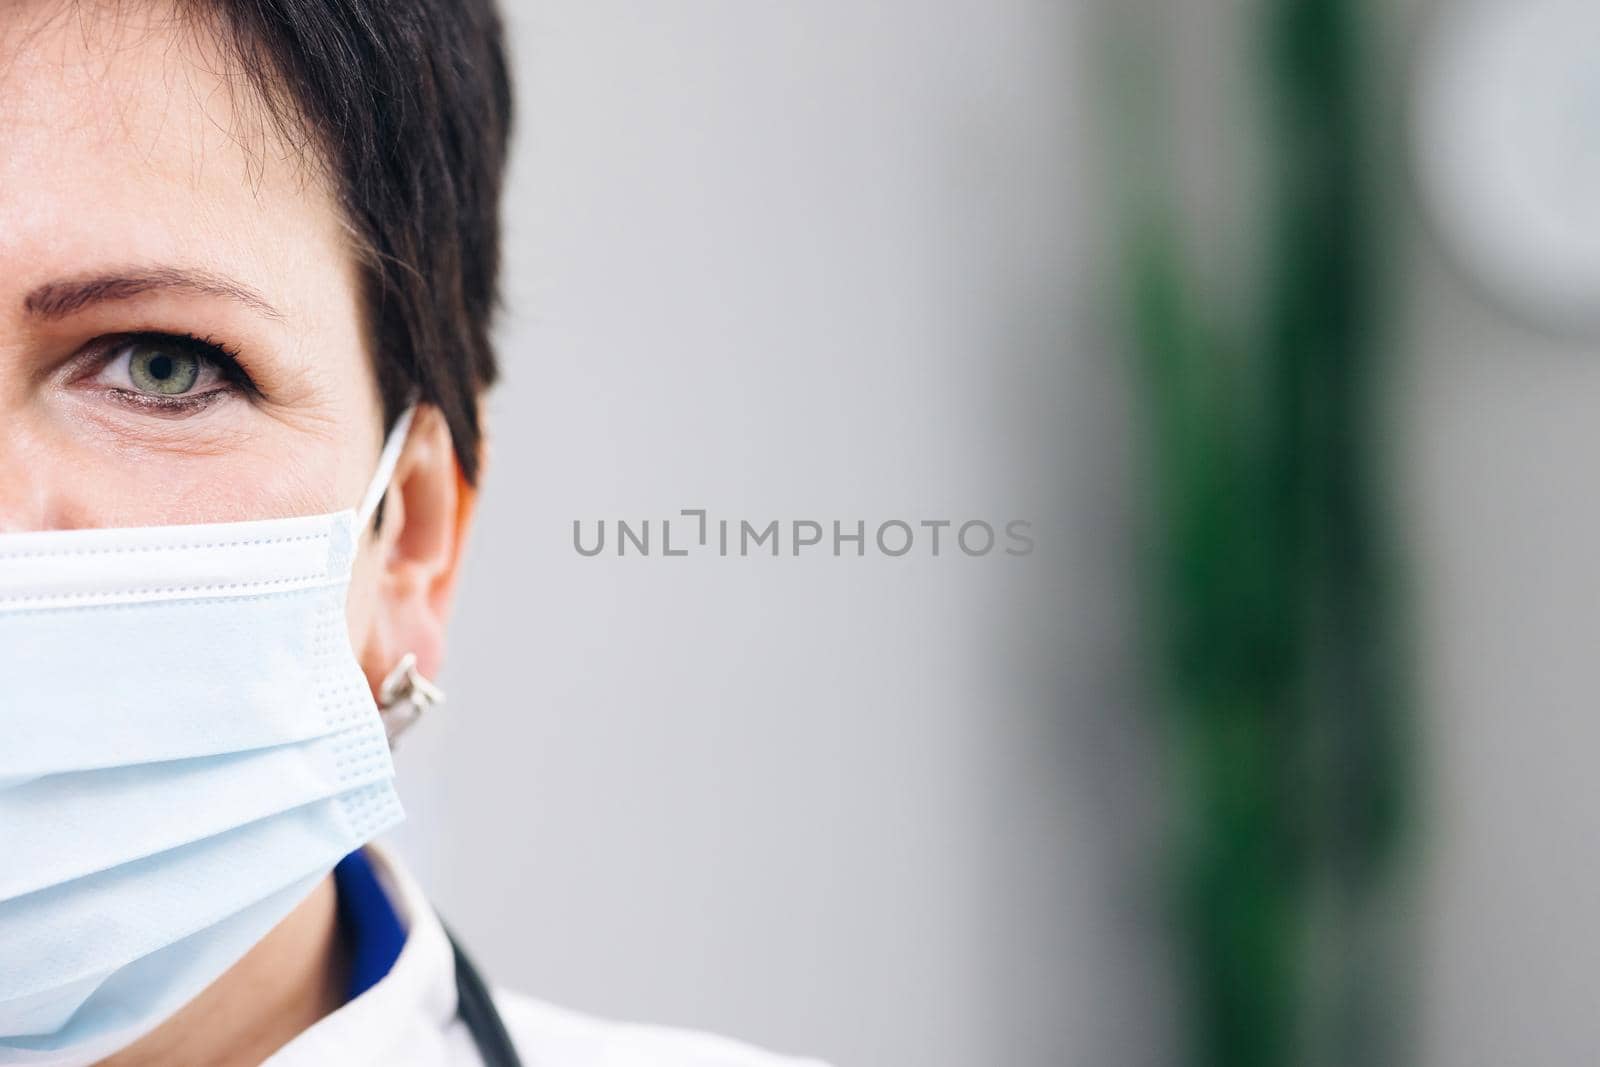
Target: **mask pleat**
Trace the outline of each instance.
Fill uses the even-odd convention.
[[[294,808],[392,777],[393,767],[381,724],[371,717],[352,728],[307,742],[234,754],[49,776],[0,793],[0,855],[33,857],[28,864],[0,866],[0,901],[23,895],[198,841]],[[182,821],[171,816],[197,796],[210,799]]]
[[[209,926],[316,871],[325,872],[357,846],[398,821],[402,812],[388,781],[231,830],[227,833],[75,880],[65,893],[52,888],[0,903],[0,959],[39,961],[20,972],[0,967],[0,1003],[54,986],[62,986],[128,963]]]
[[[280,890],[199,934],[112,970],[102,972],[16,1000],[0,1003],[0,1015],[7,1019],[9,1037],[0,1037],[0,1065],[61,1064],[61,1048],[74,1048],[74,1062],[92,1063],[148,1031],[151,1020],[165,1019],[224,972],[304,900],[325,875],[318,871]]]
[[[0,675],[9,679],[2,720],[15,725],[0,750],[0,780],[17,781],[46,775],[230,753],[303,741],[357,721],[372,707],[365,680],[350,660],[343,611],[343,587],[262,595],[245,601],[196,600],[114,607],[63,618],[48,612],[0,613]],[[47,675],[27,666],[40,661],[64,665]]]

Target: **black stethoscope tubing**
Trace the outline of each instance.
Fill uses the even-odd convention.
[[[469,1032],[485,1067],[521,1067],[521,1061],[485,982],[450,930],[446,926],[446,935],[452,947],[458,999],[458,1015]]]

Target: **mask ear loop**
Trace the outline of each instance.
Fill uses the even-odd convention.
[[[390,486],[399,457],[407,440],[417,406],[414,401],[401,413],[388,435],[378,461],[375,473],[357,510],[356,528],[359,534],[364,533]]]

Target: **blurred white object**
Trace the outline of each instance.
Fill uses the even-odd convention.
[[[1436,25],[1423,50],[1415,113],[1414,145],[1419,183],[1444,239],[1469,272],[1498,298],[1550,329],[1600,331],[1600,53],[1600,6],[1592,0],[1466,0],[1439,8]]]

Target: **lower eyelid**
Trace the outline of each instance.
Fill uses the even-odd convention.
[[[199,393],[174,396],[163,396],[114,387],[106,387],[105,392],[115,398],[115,402],[129,408],[156,415],[179,416],[199,413],[227,399],[229,395],[237,393],[237,389],[229,384]]]

